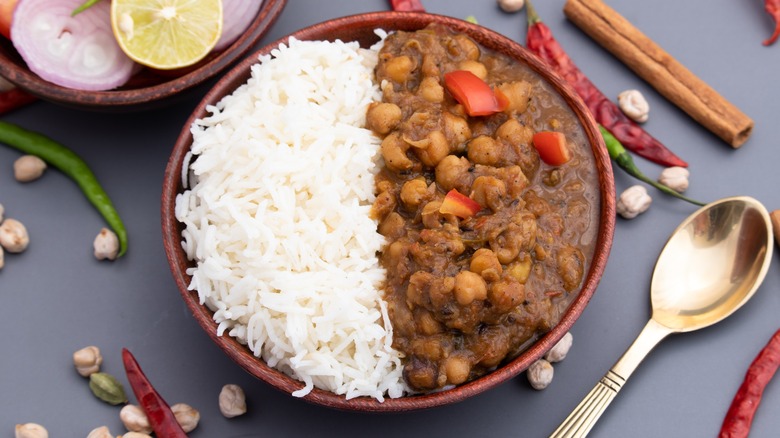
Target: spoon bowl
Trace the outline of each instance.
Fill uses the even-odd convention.
[[[718,322],[738,309],[749,299],[759,286],[768,268],[772,247],[771,223],[766,211],[761,204],[751,198],[737,197],[717,201],[693,214],[676,229],[660,254],[651,283],[651,298],[654,320],[676,332],[685,332],[699,329]]]
[[[645,356],[663,339],[671,333],[688,332],[709,326],[727,317],[741,307],[755,292],[763,281],[770,263],[773,249],[771,220],[765,207],[753,198],[743,196],[722,199],[706,205],[684,220],[671,235],[658,258],[651,283],[652,317],[632,345],[556,430],[550,438],[585,437]]]

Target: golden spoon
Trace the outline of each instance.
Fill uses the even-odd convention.
[[[652,317],[631,346],[551,436],[551,438],[569,438],[586,436],[629,377],[652,348],[669,334],[693,331],[713,324],[727,317],[743,305],[755,292],[763,280],[770,264],[773,249],[771,220],[764,206],[753,198],[743,196],[723,199],[706,205],[687,218],[672,234],[658,258],[651,282]]]

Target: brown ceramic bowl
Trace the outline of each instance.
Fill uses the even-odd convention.
[[[364,48],[377,41],[373,31],[378,28],[389,30],[417,30],[432,22],[442,23],[458,31],[468,34],[484,46],[506,54],[528,65],[550,83],[560,93],[579,119],[593,152],[599,176],[599,216],[598,242],[581,290],[558,324],[520,355],[489,374],[450,390],[386,400],[382,403],[370,398],[359,398],[348,400],[331,392],[315,389],[303,399],[310,402],[338,409],[371,412],[405,411],[433,407],[457,402],[494,387],[519,374],[551,348],[571,327],[583,311],[595,291],[604,269],[612,243],[615,217],[614,181],[610,162],[597,126],[583,103],[560,77],[554,74],[537,58],[515,42],[488,29],[453,18],[421,13],[377,12],[335,19],[300,30],[292,35],[301,40],[330,40],[359,41]],[[267,54],[287,37],[267,46],[238,65],[222,78],[197,107],[180,134],[166,168],[162,199],[162,225],[165,248],[173,275],[184,300],[200,325],[225,353],[251,374],[288,394],[301,388],[304,384],[269,367],[246,347],[229,336],[219,336],[210,310],[199,304],[197,294],[187,289],[191,279],[186,273],[186,268],[192,265],[181,248],[181,227],[175,218],[174,209],[176,195],[182,192],[181,169],[192,142],[190,126],[195,119],[207,116],[205,106],[213,104],[248,80],[251,67],[259,54]]]
[[[287,0],[265,0],[257,16],[246,31],[226,49],[210,55],[193,67],[188,67],[177,75],[170,73],[156,73],[149,69],[143,69],[133,76],[128,83],[119,88],[106,91],[91,91],[75,90],[50,83],[29,70],[26,64],[8,39],[0,37],[0,74],[20,88],[44,100],[80,109],[107,111],[123,111],[142,110],[171,103],[188,91],[221,73],[240,59],[257,44],[275,22],[286,4]]]

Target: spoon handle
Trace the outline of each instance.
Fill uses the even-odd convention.
[[[587,436],[589,432],[599,418],[619,392],[627,380],[645,356],[664,338],[673,331],[651,319],[636,339],[624,354],[596,385],[574,410],[551,435],[550,438],[575,438]]]

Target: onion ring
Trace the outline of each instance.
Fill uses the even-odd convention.
[[[114,89],[128,81],[134,70],[134,62],[124,54],[114,38],[110,22],[110,2],[99,2],[75,16],[70,15],[84,0],[18,0],[11,28],[12,43],[31,70],[45,80],[61,86],[76,89],[94,91]]]

